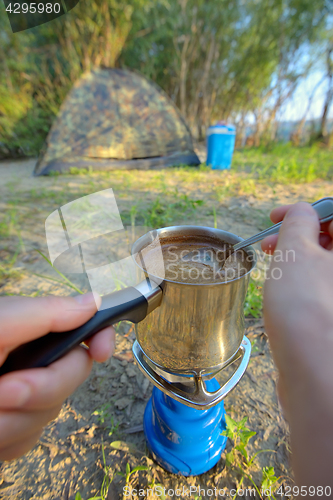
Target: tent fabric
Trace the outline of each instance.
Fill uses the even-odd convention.
[[[35,168],[35,175],[46,175],[53,171],[66,172],[72,167],[81,168],[89,167],[106,170],[122,168],[160,168],[183,163],[197,165],[201,162],[194,152],[190,132],[178,109],[162,90],[139,74],[125,70],[113,69],[100,69],[85,74],[76,83],[66,98],[46,140],[46,148],[42,152]]]

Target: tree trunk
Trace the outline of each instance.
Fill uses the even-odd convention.
[[[323,113],[321,121],[321,129],[320,133],[321,137],[326,138],[328,134],[327,124],[328,112],[332,101],[333,93],[332,81],[332,77],[331,75],[329,82],[329,88],[327,93],[323,111]]]
[[[324,77],[317,83],[313,89],[309,98],[307,107],[305,112],[297,127],[297,129],[292,133],[290,138],[293,144],[297,146],[299,146],[301,142],[302,139],[303,131],[307,116],[311,107],[312,102],[315,94],[318,88],[323,82],[325,77]]]
[[[257,147],[261,146],[260,145],[261,131],[261,125],[262,121],[261,110],[257,110],[259,111],[254,112],[254,114],[256,122],[256,126],[255,131],[253,135],[254,146]]]
[[[195,92],[196,98],[193,104],[193,109],[192,114],[194,122],[198,122],[198,136],[200,141],[203,137],[202,129],[204,125],[205,127],[207,121],[208,107],[207,85],[215,51],[215,38],[212,34],[208,49],[206,52],[206,59],[203,70],[202,75]]]
[[[183,46],[181,53],[181,57],[180,80],[180,109],[183,116],[186,117],[186,87],[187,65],[187,50],[190,39],[189,35],[188,34],[185,38]]]
[[[333,51],[333,46],[330,46],[327,51],[327,55],[326,59],[328,84],[328,88],[324,105],[320,128],[319,137],[321,139],[327,139],[329,134],[328,133],[327,124],[329,108],[333,99],[333,62],[331,58]]]

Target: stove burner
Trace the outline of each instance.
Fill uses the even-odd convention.
[[[251,350],[251,342],[244,336],[240,347],[233,357],[225,364],[221,367],[210,371],[200,371],[189,373],[177,373],[169,371],[151,361],[145,354],[136,340],[133,346],[133,353],[140,369],[151,381],[156,387],[175,400],[188,406],[199,410],[203,410],[214,406],[221,402],[232,389],[237,385],[244,374],[250,358]],[[211,392],[206,385],[206,382],[210,380],[220,371],[237,361],[240,361],[239,365],[226,383]]]
[[[222,433],[226,428],[224,405],[223,401],[211,408],[204,410],[193,409],[171,398],[155,387],[152,396],[146,406],[144,417],[144,431],[148,448],[154,460],[171,473],[187,476],[198,475],[208,471],[218,462],[226,445],[227,439]],[[209,390],[217,390],[219,385],[215,378],[206,382]]]

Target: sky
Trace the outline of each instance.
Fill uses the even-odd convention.
[[[281,120],[299,120],[303,117],[308,105],[308,101],[317,83],[322,80],[324,75],[322,71],[317,70],[311,73],[306,79],[302,80],[291,99],[289,99],[281,112],[280,117]],[[324,81],[317,89],[313,98],[311,107],[308,114],[307,119],[319,118],[322,114],[327,87],[327,81]],[[333,107],[332,104],[329,113],[329,117],[333,119]]]

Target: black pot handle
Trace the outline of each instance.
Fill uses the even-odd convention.
[[[92,336],[99,331],[106,327],[116,323],[122,320],[126,320],[137,323],[144,319],[147,314],[161,303],[162,295],[162,289],[156,286],[152,288],[147,279],[147,283],[143,281],[144,286],[130,287],[102,297],[102,304],[99,311],[87,322],[79,327],[70,331],[64,332],[51,332],[42,337],[36,339],[20,346],[11,352],[4,363],[0,368],[0,376],[12,371],[30,368],[45,367],[63,356],[75,347]]]

